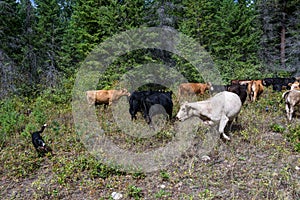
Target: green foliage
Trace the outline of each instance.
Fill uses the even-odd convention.
[[[271,125],[271,129],[275,132],[283,133],[285,130],[284,126],[283,126],[279,124],[275,123]]]
[[[214,199],[214,195],[215,196],[212,191],[208,190],[210,189],[205,189],[205,190],[201,192],[198,194],[199,198],[204,199]]]
[[[169,173],[165,171],[161,171],[160,174],[160,175],[162,179],[162,180],[166,181],[170,179],[170,174]]]
[[[5,146],[6,141],[9,140],[10,137],[14,137],[17,133],[17,132],[21,132],[22,128],[23,125],[24,127],[25,120],[25,116],[22,109],[21,111],[20,108],[23,105],[19,105],[19,104],[23,104],[16,98],[10,98],[12,99],[8,99],[1,101],[0,102],[0,148],[4,148],[2,147]]]
[[[37,98],[35,103],[34,106],[34,110],[32,112],[32,117],[33,117],[35,122],[39,124],[43,124],[47,122],[47,109],[53,105],[52,102],[47,99],[46,99],[41,96]]]
[[[288,134],[286,136],[291,143],[292,141],[292,143],[294,146],[295,151],[296,151],[300,152],[300,125],[298,124],[299,125],[292,126],[288,126],[288,130],[289,130]]]
[[[35,154],[30,154],[29,156],[27,152],[18,153],[16,152],[17,153],[12,153],[8,156],[6,158],[5,164],[4,166],[7,171],[9,171],[8,176],[13,176],[11,177],[19,178],[26,177],[31,175],[40,168],[43,162],[43,158],[37,158],[36,159]]]
[[[172,196],[171,195],[171,193],[166,191],[167,190],[161,189],[156,193],[155,192],[155,197],[158,198],[164,198]]]
[[[280,71],[290,72],[295,74],[299,74],[299,68],[295,67],[300,63],[294,59],[299,57],[299,51],[295,49],[299,49],[299,36],[294,35],[299,33],[299,17],[295,17],[299,15],[299,6],[299,0],[293,1],[285,1],[263,0],[258,0],[256,3],[256,9],[259,14],[258,18],[260,23],[259,25],[262,33],[260,44],[262,48],[260,50],[260,57],[263,62],[268,65],[264,68],[268,72],[272,72],[280,77]]]
[[[142,188],[134,186],[135,185],[130,185],[129,187],[128,185],[127,192],[128,196],[131,198],[137,199],[141,199],[143,195],[142,192]]]
[[[183,32],[195,38],[208,52],[212,54],[216,66],[220,72],[224,81],[239,78],[257,78],[260,70],[256,55],[258,48],[259,31],[256,27],[255,20],[255,11],[252,6],[246,5],[242,2],[236,2],[228,0],[218,1],[198,1],[196,2],[187,0],[182,2],[185,6],[185,11],[187,18],[183,20],[180,27]],[[244,77],[246,73],[248,77]]]
[[[147,176],[146,175],[145,173],[141,171],[136,171],[138,172],[134,172],[132,175],[134,179],[143,179]]]
[[[0,45],[1,53],[4,53],[8,55],[10,59],[18,59],[20,55],[20,43],[19,39],[22,28],[22,19],[20,15],[20,13],[18,13],[19,7],[16,1],[5,0],[0,2],[0,25],[1,29],[0,34]],[[3,56],[2,54],[1,57]]]

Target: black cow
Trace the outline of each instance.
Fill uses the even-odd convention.
[[[247,90],[248,84],[244,85],[234,84],[229,86],[228,85],[227,91],[235,93],[239,96],[242,103],[243,105],[247,97]]]
[[[172,92],[147,91],[135,91],[130,95],[129,102],[130,105],[129,112],[131,115],[131,120],[136,119],[136,113],[139,112],[143,112],[143,115],[147,123],[150,124],[151,122],[151,117],[155,115],[156,114],[163,114],[162,108],[164,108],[166,113],[169,115],[169,119],[171,119],[172,115],[173,104],[172,99]],[[150,116],[149,112],[151,108],[151,114]],[[157,105],[162,105],[160,106],[155,106]]]
[[[292,78],[267,78],[263,79],[263,85],[267,87],[272,85],[273,89],[273,91],[281,91],[283,86],[284,86],[288,89],[291,87],[287,85],[290,83],[292,83],[296,81],[296,78],[294,77],[290,77]]]
[[[147,123],[149,124],[151,123],[151,119],[154,115],[159,114],[167,114],[169,118],[170,121],[172,117],[173,104],[172,99],[172,92],[164,92],[162,93],[155,93],[146,97],[144,103],[144,117]],[[151,108],[152,111],[151,116],[149,112]],[[162,109],[163,107],[164,109],[164,110]]]
[[[213,94],[218,93],[223,91],[227,91],[229,86],[231,85],[215,85],[213,84],[210,90],[211,93]]]
[[[130,104],[129,112],[131,115],[131,120],[136,119],[136,116],[137,112],[143,112],[144,108],[144,101],[146,97],[155,93],[157,93],[154,91],[135,91],[131,93],[129,100],[129,106]]]

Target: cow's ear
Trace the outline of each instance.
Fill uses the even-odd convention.
[[[188,111],[191,109],[191,106],[187,104],[184,105],[187,112]]]

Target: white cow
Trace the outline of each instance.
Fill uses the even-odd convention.
[[[179,111],[176,116],[181,122],[189,118],[194,116],[199,117],[202,122],[211,126],[218,126],[218,131],[226,140],[230,140],[229,136],[228,136],[223,132],[228,122],[231,130],[231,125],[233,120],[237,117],[240,111],[242,106],[242,102],[237,94],[231,92],[223,91],[208,99],[204,101],[192,102],[190,103],[186,102],[182,104]]]

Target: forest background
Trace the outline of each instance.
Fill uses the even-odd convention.
[[[35,98],[42,92],[48,89],[57,91],[62,89],[64,94],[70,94],[66,90],[71,89],[77,70],[88,54],[99,44],[114,35],[130,29],[144,27],[171,27],[188,36],[195,39],[212,57],[215,65],[221,74],[225,85],[232,79],[256,79],[270,77],[282,77],[295,76],[300,73],[299,63],[300,45],[299,41],[300,23],[300,0],[289,1],[285,0],[202,0],[196,1],[190,0],[176,1],[136,0],[125,1],[103,0],[99,1],[87,0],[37,0],[33,1],[25,0],[16,1],[10,0],[0,1],[0,62],[0,98],[4,99],[16,95],[31,98]],[[162,63],[183,72],[189,81],[201,81],[195,71],[180,59],[168,52],[152,49],[128,53],[116,63],[118,70],[109,70],[100,84],[98,89],[111,87],[121,74],[133,68],[146,62]],[[67,96],[65,100],[72,100]]]

